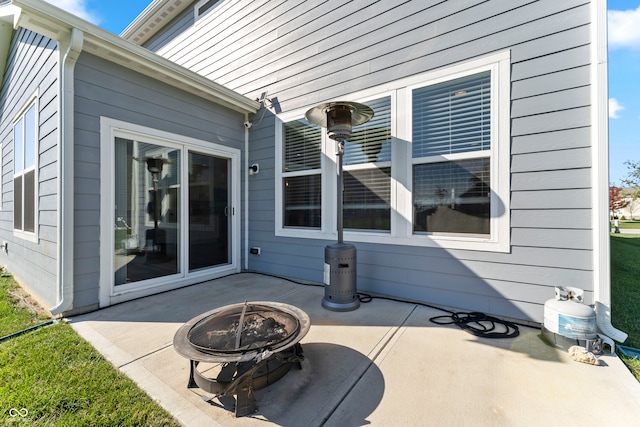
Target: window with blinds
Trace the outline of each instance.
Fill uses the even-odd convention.
[[[456,249],[506,252],[510,251],[510,83],[511,55],[508,50],[389,82],[339,97],[362,103],[372,108],[375,116],[368,122],[353,128],[351,137],[344,143],[343,166],[343,225],[347,241]],[[314,127],[301,118],[305,108],[278,115],[276,174],[276,236],[332,240],[336,232],[336,144],[326,136],[325,129]]]
[[[413,158],[425,157],[461,153],[490,149],[491,95],[491,73],[487,71],[482,73],[414,90],[413,95]]]
[[[390,230],[390,188],[391,168],[370,167],[370,168],[345,171],[344,180],[343,220],[345,228],[365,230]]]
[[[14,126],[14,230],[31,233],[35,233],[36,225],[36,159],[37,137],[36,112],[36,105],[34,102],[17,121]]]
[[[284,144],[284,172],[290,172],[319,169],[321,165],[321,129],[312,125],[303,119],[283,124]]]
[[[345,142],[345,150],[343,159],[344,169],[344,188],[343,213],[344,227],[348,229],[390,231],[391,167],[391,97],[384,97],[365,102],[374,112],[374,117],[368,122],[353,129],[352,135],[349,140]]]
[[[387,162],[391,161],[391,97],[385,97],[364,103],[374,111],[374,115],[371,120],[364,124],[353,128],[351,137],[345,143],[345,148],[343,158],[343,163],[345,166],[358,164]]]
[[[344,199],[343,212],[345,229],[390,231],[391,163],[391,97],[388,96],[365,103],[375,111],[373,119],[362,125],[354,128],[350,139],[346,141],[343,158],[344,170]],[[322,130],[303,119],[283,124],[283,226],[288,227],[321,227],[321,205],[322,195],[321,180]]]
[[[322,138],[321,129],[312,125],[304,119],[284,123],[282,132],[283,136],[283,226],[288,227],[304,227],[321,228],[321,203],[322,199],[321,170]]]
[[[413,127],[413,228],[415,233],[459,233],[483,235],[490,234],[490,205],[491,195],[490,182],[491,116],[491,72],[487,71],[469,76],[413,90],[412,99]]]

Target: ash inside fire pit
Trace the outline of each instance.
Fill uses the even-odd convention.
[[[257,305],[246,304],[244,305],[203,319],[192,327],[188,334],[189,343],[201,351],[211,353],[233,353],[262,348],[285,342],[296,334],[300,324],[294,316],[274,308]]]

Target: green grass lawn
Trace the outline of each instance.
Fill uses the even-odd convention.
[[[629,336],[623,345],[635,348],[640,348],[640,235],[613,234],[611,238],[611,300],[612,322],[615,327],[627,333]],[[640,379],[640,362],[636,359],[623,359],[639,381]]]
[[[71,326],[61,322],[8,340],[0,344],[0,425],[27,426],[179,426],[177,422],[130,379],[118,371],[73,330]],[[2,319],[3,336],[30,326],[34,323],[34,315],[30,310],[14,306],[17,300],[10,293],[15,286],[11,278],[1,277],[0,282],[0,312]]]
[[[619,228],[624,229],[640,229],[640,221],[619,221]]]

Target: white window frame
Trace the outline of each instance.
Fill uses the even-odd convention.
[[[510,252],[510,51],[504,51],[389,83],[382,86],[343,96],[339,100],[362,102],[391,95],[392,125],[391,232],[369,230],[344,230],[344,237],[346,241],[470,250],[502,252]],[[412,165],[412,90],[482,72],[491,70],[491,148],[481,153],[480,157],[490,157],[491,218],[490,223],[490,236],[455,234],[413,234]],[[282,189],[283,169],[283,142],[282,127],[283,123],[304,117],[304,113],[315,105],[311,105],[306,108],[278,115],[275,126],[276,142],[275,206],[276,210],[275,235],[285,237],[325,239],[331,240],[337,237],[335,212],[336,162],[334,142],[323,131],[322,180],[322,228],[314,230],[283,227],[283,193]],[[460,155],[442,156],[443,161],[456,159]],[[470,158],[479,154],[467,154],[462,157]]]
[[[34,165],[21,171],[20,175],[24,177],[25,173],[34,169],[34,232],[24,231],[24,224],[22,229],[16,229],[14,222],[13,229],[13,236],[36,243],[38,242],[39,222],[38,218],[39,206],[39,122],[39,117],[38,94],[34,93],[28,100],[23,107],[14,118],[12,127],[13,139],[13,154],[14,170],[12,184],[13,186],[16,177],[15,168],[15,126],[20,120],[25,118],[26,113],[33,107],[34,109],[34,137],[35,141],[34,154]],[[24,198],[23,200],[22,212],[24,213]],[[15,194],[14,196],[14,212],[15,210]],[[23,145],[23,157],[25,151]],[[24,181],[23,183],[23,195],[24,193]]]

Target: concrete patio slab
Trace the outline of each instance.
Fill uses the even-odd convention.
[[[542,342],[536,329],[521,326],[519,338],[491,339],[475,337],[454,326],[441,326],[430,322],[431,317],[446,314],[436,309],[403,302],[376,299],[352,312],[330,312],[321,307],[323,288],[296,284],[283,279],[250,273],[243,273],[126,303],[70,319],[73,327],[113,363],[186,426],[286,426],[425,425],[471,425],[502,426],[525,425],[590,425],[600,423],[612,425],[633,425],[640,417],[640,385],[616,356],[601,356],[601,366],[586,365],[571,360],[563,350],[550,347]],[[174,351],[172,344],[173,336],[180,326],[192,318],[215,307],[247,301],[282,301],[299,307],[311,317],[311,328],[301,342],[305,356],[301,370],[294,368],[281,380],[255,393],[258,410],[255,415],[235,418],[229,399],[205,401],[210,395],[199,389],[188,389],[189,362]]]
[[[326,426],[360,425],[363,417],[373,425],[521,426],[526,425],[564,426],[589,424],[598,425],[632,425],[638,421],[638,402],[625,388],[613,370],[620,362],[615,356],[602,356],[601,367],[578,363],[570,359],[567,354],[541,342],[538,331],[528,328],[521,328],[521,335],[513,339],[493,339],[479,338],[453,327],[434,327],[429,319],[440,314],[429,308],[418,307],[393,340],[375,360],[379,372],[367,373],[358,383],[336,411]],[[384,395],[381,405],[362,404],[369,390],[382,388],[380,379],[384,377]],[[374,406],[373,412],[359,410]]]

